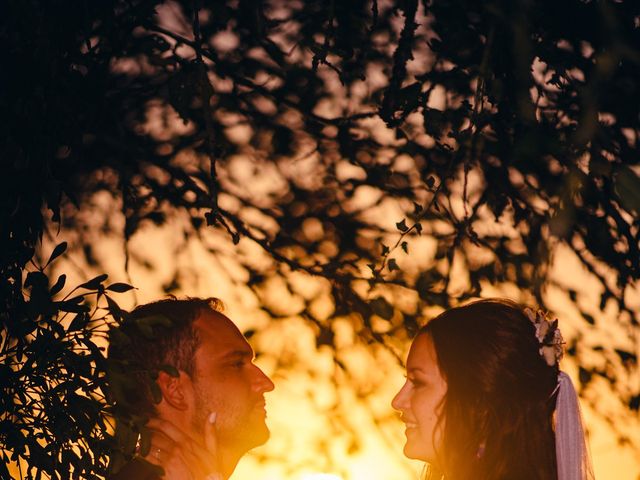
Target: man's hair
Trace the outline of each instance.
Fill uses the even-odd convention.
[[[479,301],[445,311],[422,328],[419,334],[429,335],[433,341],[440,371],[447,383],[447,391],[443,401],[439,424],[443,426],[443,444],[438,456],[447,478],[455,480],[472,478],[480,480],[525,478],[535,480],[556,479],[555,438],[553,428],[553,416],[558,370],[557,365],[549,366],[540,355],[534,325],[527,317],[522,306],[510,301],[497,299]]]
[[[116,406],[130,415],[148,416],[156,413],[155,404],[159,402],[158,390],[155,381],[160,370],[176,373],[174,369],[193,376],[195,367],[195,352],[200,342],[199,334],[193,326],[194,322],[203,311],[222,312],[223,302],[216,298],[194,298],[178,299],[173,297],[138,306],[127,315],[120,326],[110,331],[109,358],[111,376],[110,383]]]

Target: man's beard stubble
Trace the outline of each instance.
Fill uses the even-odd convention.
[[[204,437],[205,426],[211,413],[217,412],[216,429],[219,445],[234,446],[247,450],[263,444],[268,440],[270,433],[263,418],[256,418],[255,411],[240,412],[233,404],[233,398],[228,399],[228,403],[219,399],[214,399],[206,392],[196,384],[195,389],[195,410],[191,426],[193,432],[200,436]]]

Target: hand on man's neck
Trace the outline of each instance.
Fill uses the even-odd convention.
[[[188,422],[180,421],[179,416],[169,415],[170,416],[160,415],[151,419],[148,423],[151,433],[151,447],[145,459],[151,463],[162,467],[165,471],[164,478],[174,480],[192,479],[203,480],[214,474],[220,475],[220,480],[227,480],[231,476],[244,452],[212,441],[202,431],[197,432],[192,428],[181,428],[180,425],[192,425]]]

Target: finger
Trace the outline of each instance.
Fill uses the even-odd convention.
[[[204,428],[205,433],[204,437],[206,449],[217,459],[218,448],[217,429],[216,425],[217,417],[217,412],[212,412],[207,419],[207,423]]]
[[[194,480],[194,478],[199,478],[197,472],[194,476],[190,463],[182,454],[181,449],[176,448],[173,453],[162,466],[165,470],[165,474],[164,478],[172,480]]]
[[[157,418],[149,419],[147,426],[152,429],[161,432],[174,442],[179,444],[192,443],[196,440],[179,427],[170,421]]]
[[[213,480],[219,478],[222,480],[219,470],[218,453],[218,443],[216,427],[217,414],[213,411],[207,418],[205,425],[203,425],[204,440],[204,444],[194,448],[190,448],[186,445],[178,447],[178,453],[191,468],[197,479],[202,480]]]
[[[193,448],[183,447],[179,447],[175,450],[174,455],[181,460],[180,461],[189,466],[189,469],[194,479],[201,480],[206,478],[210,473],[214,472],[218,469],[208,461],[208,453],[204,450],[194,450]]]
[[[152,447],[161,449],[165,451],[169,451],[173,449],[176,443],[174,440],[159,430],[150,429],[151,433],[151,437],[150,442]]]
[[[204,426],[204,438],[196,439],[170,421],[156,418],[149,420],[147,426],[155,431],[159,432],[167,437],[170,441],[174,442],[173,455],[177,455],[186,464],[197,479],[203,479],[214,473],[218,473],[219,468],[218,457],[218,446],[216,426],[217,415],[213,413],[208,417]]]
[[[175,449],[173,443],[169,448],[165,445],[160,445],[157,443],[151,443],[149,451],[145,458],[153,463],[163,464],[166,460],[172,456]]]

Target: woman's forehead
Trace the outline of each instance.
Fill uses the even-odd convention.
[[[419,369],[426,370],[433,367],[437,368],[437,357],[433,341],[430,335],[422,333],[415,338],[411,346],[407,361],[407,369]]]

